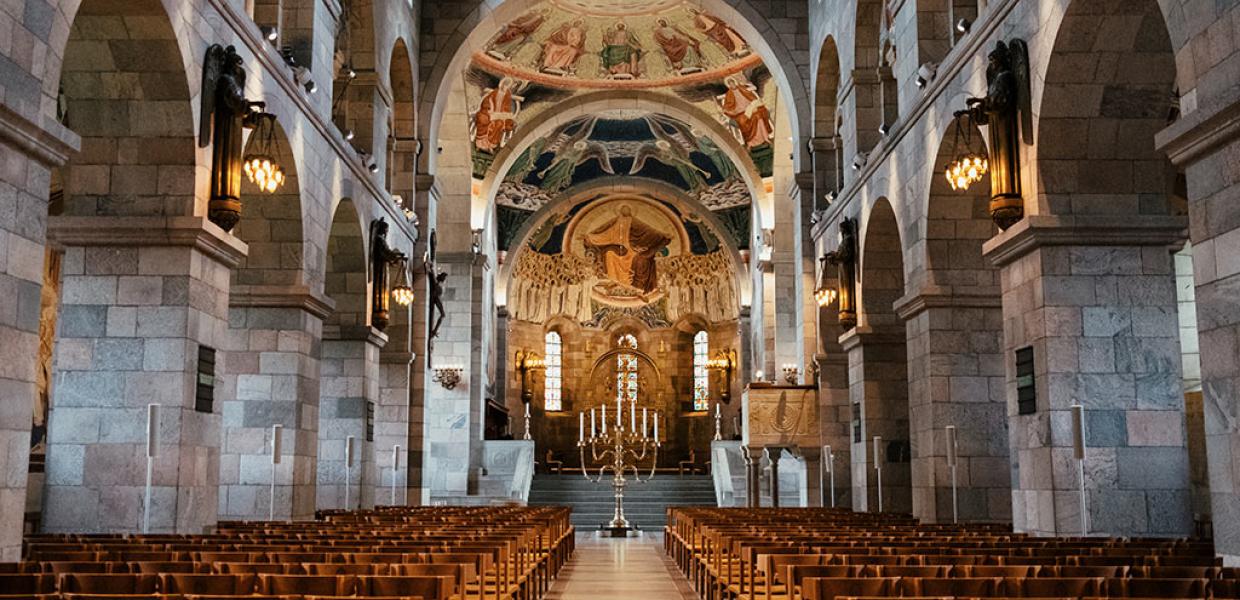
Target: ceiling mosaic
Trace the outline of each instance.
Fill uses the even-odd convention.
[[[748,239],[750,193],[736,166],[712,138],[680,121],[658,114],[629,111],[613,111],[570,121],[530,144],[516,159],[500,185],[496,200],[500,215],[500,247],[507,250],[515,233],[528,217],[570,188],[617,176],[624,176],[628,185],[636,178],[656,181],[679,189],[706,208],[721,215],[736,245],[743,245]]]
[[[568,316],[584,326],[600,326],[619,316],[638,318],[651,328],[668,327],[687,314],[698,314],[714,322],[736,319],[738,308],[735,286],[735,269],[728,249],[721,244],[714,231],[698,215],[684,212],[672,204],[644,194],[603,192],[576,204],[562,213],[548,216],[517,251],[507,300],[511,318],[539,323],[558,315]]]

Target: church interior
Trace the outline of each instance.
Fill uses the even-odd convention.
[[[1240,4],[1221,0],[12,0],[0,10],[0,600],[333,600],[350,597],[420,600],[976,598],[1240,598]]]

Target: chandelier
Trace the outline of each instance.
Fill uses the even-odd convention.
[[[276,150],[275,115],[264,112],[259,112],[252,115],[254,125],[253,142],[243,159],[243,168],[247,178],[261,190],[267,193],[275,193],[284,183],[286,178],[282,168],[273,157]]]
[[[954,159],[945,166],[945,176],[953,191],[963,191],[982,179],[988,171],[988,159],[985,154],[974,149],[972,134],[973,130],[972,119],[965,115],[956,120],[955,136],[953,144],[953,151]],[[963,122],[968,119],[968,129],[966,133]],[[961,139],[964,139],[964,147],[961,151]]]
[[[827,283],[826,268],[829,261],[827,255],[820,258],[821,267],[816,288],[814,292],[814,297],[819,308],[825,308],[834,302],[838,294],[836,289]]]
[[[392,298],[399,306],[408,306],[413,302],[415,295],[409,281],[408,270],[408,260],[403,258],[399,260],[398,274],[398,278],[391,291]]]

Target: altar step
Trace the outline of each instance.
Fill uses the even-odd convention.
[[[716,500],[713,481],[710,475],[680,475],[660,473],[650,482],[630,484],[625,493],[625,511],[627,519],[646,531],[659,531],[666,524],[666,509],[671,506],[716,505]],[[598,483],[589,482],[578,471],[570,475],[538,474],[533,477],[528,505],[559,505],[572,507],[572,523],[581,530],[592,530],[612,518],[614,502],[609,477]]]

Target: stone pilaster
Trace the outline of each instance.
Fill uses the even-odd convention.
[[[79,144],[76,134],[45,117],[40,124],[0,103],[0,155],[5,156],[0,178],[0,255],[8,257],[0,265],[0,288],[10,300],[0,312],[0,408],[0,449],[0,472],[7,474],[0,478],[0,562],[15,562],[20,559],[27,488],[27,478],[39,343],[40,301],[45,255],[45,238],[51,166],[61,164]]]
[[[908,382],[912,448],[913,514],[926,522],[949,523],[953,519],[951,477],[948,459],[946,426],[957,427],[957,475],[959,518],[963,521],[1008,521],[1011,517],[1011,490],[1008,455],[1007,420],[1002,347],[1002,310],[997,288],[993,294],[956,295],[950,288],[928,286],[899,300],[896,311],[906,323],[909,378]]]
[[[320,363],[323,319],[333,311],[332,301],[303,287],[287,286],[236,286],[230,295],[229,342],[225,358],[223,438],[220,475],[220,514],[222,519],[267,519],[270,501],[272,425],[282,424],[282,459],[276,470],[275,517],[279,519],[309,519],[315,511],[320,391]]]
[[[816,357],[818,369],[818,389],[821,443],[824,447],[819,450],[821,457],[820,467],[822,475],[822,506],[831,506],[831,479],[824,463],[828,458],[825,447],[830,445],[830,453],[833,458],[830,466],[834,471],[835,506],[852,506],[851,473],[851,414],[850,391],[848,381],[848,356],[834,343],[834,351],[828,354],[821,354]]]
[[[1240,232],[1240,173],[1236,169],[1235,157],[1240,155],[1240,102],[1233,95],[1185,116],[1159,135],[1158,143],[1187,174],[1193,260],[1201,366],[1206,445],[1215,548],[1227,566],[1240,566]]]
[[[338,508],[372,508],[376,501],[375,490],[378,477],[375,446],[379,392],[380,353],[388,337],[371,326],[324,326],[320,372],[321,399],[319,408],[316,506],[321,509]],[[348,471],[349,496],[345,502],[346,460],[345,449],[349,435],[354,438],[354,460]]]
[[[906,358],[905,337],[898,329],[861,326],[844,333],[840,338],[840,343],[848,358],[849,397],[852,404],[851,472],[852,506],[857,511],[878,512],[878,485],[872,439],[877,435],[882,438],[884,448],[893,442],[908,442],[909,416],[907,400]],[[884,457],[882,461],[883,512],[911,513],[911,471],[909,462],[891,461]]]
[[[1009,427],[1013,470],[1013,519],[1016,530],[1042,535],[1079,534],[1081,521],[1070,407],[1076,403],[1085,406],[1086,478],[1089,532],[1110,535],[1186,535],[1192,526],[1172,248],[1183,240],[1185,219],[1172,217],[1144,217],[1132,215],[1119,222],[1113,217],[1030,216],[985,244],[984,253],[1001,270]],[[1028,347],[1033,349],[1037,404],[1032,414],[1018,414],[1014,351]]]
[[[48,532],[139,532],[142,527],[146,464],[147,404],[160,404],[158,454],[154,464],[149,526],[152,532],[200,533],[218,519],[219,409],[211,402],[196,406],[200,348],[220,349],[226,338],[230,271],[244,255],[247,246],[200,217],[55,217],[48,230],[55,243],[64,249],[62,302],[56,351],[56,373],[50,412],[43,529]]]
[[[471,398],[474,381],[469,371],[473,360],[473,344],[471,338],[473,273],[475,268],[473,256],[466,254],[447,256],[441,254],[438,267],[449,275],[444,283],[443,300],[447,314],[433,344],[434,348],[426,384],[425,419],[431,452],[425,463],[432,497],[466,496],[469,492],[472,438],[471,434],[473,409]],[[454,366],[462,369],[461,380],[453,389],[448,389],[432,379],[435,367]]]
[[[387,330],[389,341],[380,351],[378,368],[379,386],[374,428],[373,460],[378,470],[378,478],[373,482],[375,505],[407,505],[408,461],[411,444],[409,439],[411,367],[416,355],[411,349],[411,339],[410,307],[398,307],[393,312],[393,321]],[[393,448],[399,446],[397,468],[393,473]],[[392,492],[393,484],[396,488],[394,498]]]

